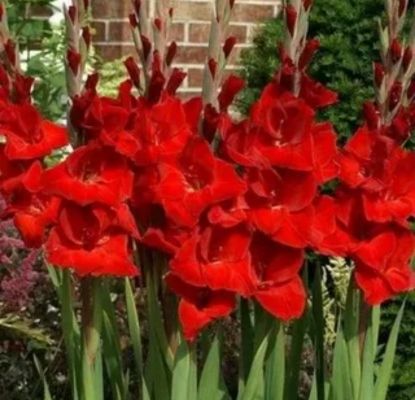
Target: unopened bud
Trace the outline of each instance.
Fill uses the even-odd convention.
[[[5,52],[8,60],[13,67],[16,65],[16,46],[15,42],[10,39],[5,43],[4,48],[5,46]]]
[[[226,40],[223,47],[223,51],[224,53],[225,59],[227,59],[232,51],[236,43],[236,37],[232,36],[231,36],[226,39]]]
[[[389,94],[389,108],[391,111],[396,108],[400,101],[402,93],[402,86],[401,82],[397,81],[393,84],[393,85],[391,90]]]
[[[177,52],[177,46],[176,42],[173,41],[169,46],[167,51],[166,58],[166,62],[167,66],[170,66]]]
[[[210,58],[208,62],[208,67],[211,74],[212,78],[215,78],[216,74],[217,66],[217,62],[212,58]]]
[[[143,48],[143,55],[145,60],[147,59],[151,51],[151,47],[152,47],[150,40],[146,37],[147,36],[141,35],[141,39]]]
[[[398,40],[395,37],[392,42],[390,47],[390,51],[391,57],[393,62],[396,63],[401,59],[402,53],[402,47]]]
[[[78,52],[71,48],[67,50],[67,60],[68,64],[74,75],[78,75],[79,68],[81,61],[81,56]]]
[[[383,65],[379,63],[374,63],[374,73],[375,83],[378,88],[380,88],[382,85],[384,79],[385,73]]]
[[[405,73],[407,71],[412,61],[413,57],[413,52],[411,48],[411,47],[408,46],[405,50],[403,58],[403,62],[402,62]]]
[[[85,43],[87,47],[87,49],[89,49],[91,42],[91,35],[90,28],[87,26],[86,26],[82,28],[82,38],[83,38]]]
[[[399,0],[399,4],[398,13],[399,17],[403,17],[402,16],[405,11],[407,4],[407,0]]]
[[[136,87],[140,87],[140,71],[138,66],[134,59],[130,56],[124,61],[124,65],[125,65],[131,80]]]
[[[76,24],[75,23],[77,16],[77,9],[74,5],[70,6],[68,10],[68,14],[72,23],[72,24]]]
[[[130,15],[129,13],[129,19],[130,25],[132,28],[136,28],[138,25],[138,23],[137,18],[135,13],[131,13]]]
[[[162,30],[162,22],[160,18],[156,18],[154,21],[154,24],[155,26],[158,30],[160,33]]]
[[[303,0],[303,6],[306,11],[308,11],[311,7],[313,3],[313,0]]]
[[[286,22],[289,33],[290,31],[291,36],[293,36],[295,31],[297,20],[297,12],[295,8],[292,4],[290,4],[286,6],[285,16],[286,14]]]
[[[371,102],[366,101],[363,105],[363,111],[366,122],[368,126],[371,130],[377,129],[379,122],[379,113],[375,106],[372,102]]]
[[[302,69],[306,67],[309,64],[313,57],[316,52],[320,46],[320,44],[319,40],[315,39],[310,39],[306,44],[302,53],[300,57],[299,64],[299,68]]]

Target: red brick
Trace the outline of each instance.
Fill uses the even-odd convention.
[[[93,40],[97,42],[102,42],[106,40],[106,26],[105,22],[97,21],[92,21],[91,27],[92,25]]]
[[[185,39],[185,25],[182,23],[174,23],[171,25],[170,32],[170,38],[168,39],[178,42],[183,42]]]
[[[252,4],[246,4],[236,3],[232,15],[232,20],[239,22],[264,22],[274,16],[274,5]]]
[[[197,46],[179,46],[178,49],[177,55],[175,59],[175,63],[186,63],[197,64],[204,63],[206,58],[207,52],[207,47]]]
[[[202,68],[198,69],[194,68],[189,68],[188,71],[188,87],[201,87],[203,82],[204,69]]]
[[[92,8],[92,13],[95,18],[123,18],[128,16],[132,11],[132,3],[128,0],[93,0],[91,4]]]
[[[134,46],[128,45],[95,45],[95,49],[97,53],[103,60],[108,61],[112,61],[121,58],[125,58],[130,55],[135,55],[135,50]]]
[[[174,9],[174,19],[185,20],[192,20],[210,21],[212,17],[212,2],[196,2],[184,1],[180,0],[180,1],[176,3],[176,7]]]
[[[132,40],[132,34],[130,25],[128,21],[124,21],[118,22],[114,21],[116,22],[110,22],[109,25],[109,35],[108,39],[111,43],[111,41],[120,42],[131,42]]]
[[[189,41],[195,43],[204,43],[208,42],[209,38],[210,30],[210,23],[203,24],[200,23],[196,24],[189,24]],[[228,36],[235,36],[238,43],[245,43],[247,36],[247,27],[239,25],[229,25]]]

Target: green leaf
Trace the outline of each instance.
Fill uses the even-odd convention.
[[[361,374],[360,348],[359,341],[359,321],[360,299],[360,293],[354,286],[354,282],[352,278],[350,281],[344,316],[344,333],[348,355],[348,362],[350,366],[351,380],[352,391],[353,395],[352,399],[358,399],[360,390]]]
[[[307,308],[302,317],[294,322],[292,328],[290,348],[287,365],[285,390],[284,397],[287,400],[297,400],[298,396],[297,391],[291,389],[299,387],[299,380],[302,361],[304,341],[307,328],[309,321],[309,312]],[[305,287],[308,287],[308,275],[307,268],[304,268],[303,279]]]
[[[185,340],[182,340],[177,351],[173,371],[171,400],[195,400],[197,397],[197,376],[195,354],[195,350],[192,345],[189,346]]]
[[[333,371],[330,386],[330,393],[329,400],[352,400],[353,398],[351,388],[350,366],[348,360],[347,348],[341,322],[341,318],[339,318],[339,324],[337,332],[333,355]]]
[[[325,400],[325,380],[324,337],[325,326],[323,312],[323,303],[321,281],[322,281],[320,265],[317,263],[315,271],[312,302],[312,312],[314,324],[314,340],[316,367],[315,377],[316,379],[316,391],[318,400]]]
[[[252,363],[245,388],[241,394],[241,400],[263,400],[264,396],[264,384],[265,386],[264,377],[264,363],[269,341],[269,336],[269,334],[262,335],[262,340],[259,344]]]
[[[285,368],[285,336],[283,324],[276,320],[270,334],[272,336],[268,346],[268,354],[265,367],[265,400],[284,400]],[[296,392],[296,387],[290,387],[291,392]]]
[[[171,372],[173,368],[173,356],[170,348],[168,342],[164,328],[162,315],[158,298],[157,296],[158,290],[157,278],[148,269],[147,274],[147,284],[148,312],[150,327],[150,335],[155,335],[158,347],[163,357],[163,361],[168,367]]]
[[[221,370],[220,343],[218,335],[215,335],[212,343],[201,374],[198,393],[198,400],[222,400],[229,399],[223,380]]]
[[[126,381],[123,373],[122,356],[119,341],[119,337],[111,320],[108,316],[107,310],[105,310],[103,314],[103,353],[105,364],[110,381],[109,383],[112,389],[113,399],[121,400],[125,398],[128,388],[124,386]]]
[[[392,328],[386,347],[385,353],[383,359],[375,385],[374,400],[385,400],[387,395],[388,388],[391,377],[396,349],[399,332],[403,314],[405,307],[406,301],[404,301],[398,313]]]
[[[40,362],[36,356],[34,354],[34,362],[37,370],[43,383],[44,395],[44,400],[52,400],[52,397],[49,388],[44,372],[43,368],[41,366]]]
[[[239,390],[242,391],[249,373],[249,370],[252,362],[254,349],[254,331],[251,318],[251,314],[250,305],[249,301],[245,299],[240,299],[240,310],[241,332],[241,355],[239,359]]]
[[[376,331],[376,327],[373,326],[374,322],[372,309],[369,314],[367,319],[368,321],[368,325],[365,330],[365,336],[363,352],[362,369],[361,381],[360,386],[360,393],[359,400],[373,399],[374,381],[374,374],[375,352],[374,338],[375,340],[374,328]],[[362,307],[370,307],[366,305],[362,305]],[[364,333],[360,332],[360,336]]]
[[[127,313],[127,318],[130,336],[134,354],[135,364],[137,371],[138,378],[139,384],[139,389],[138,398],[140,393],[144,393],[147,389],[147,388],[144,389],[145,382],[143,376],[143,361],[141,339],[141,329],[137,310],[134,296],[130,281],[127,277],[125,280],[125,293]]]

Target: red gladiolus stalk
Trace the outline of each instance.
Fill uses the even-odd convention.
[[[88,14],[88,3],[81,0],[72,0],[72,4],[68,7],[64,5],[64,10],[66,29],[67,48],[66,59],[66,68],[68,93],[71,98],[80,94],[82,86],[84,73],[90,45],[90,40],[89,27],[87,22]]]
[[[222,79],[224,70],[236,40],[232,37],[228,37],[228,28],[232,13],[234,2],[229,0],[214,0],[213,5],[209,41],[206,64],[205,66],[202,91],[203,100],[205,105],[210,104],[219,111],[217,99],[217,95]]]

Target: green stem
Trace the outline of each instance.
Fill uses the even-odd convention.
[[[321,283],[321,277],[320,264],[316,262],[316,271],[314,279],[312,309],[315,326],[315,351],[317,395],[317,400],[325,400],[325,370],[324,347],[324,327],[325,327],[323,311],[323,303]]]
[[[100,293],[101,281],[97,278],[88,277],[82,279],[80,288],[82,307],[81,311],[82,325],[82,346],[84,400],[94,399],[99,400],[100,396],[102,380],[102,372],[99,365],[100,361],[100,342],[102,319],[102,313],[100,305]]]

